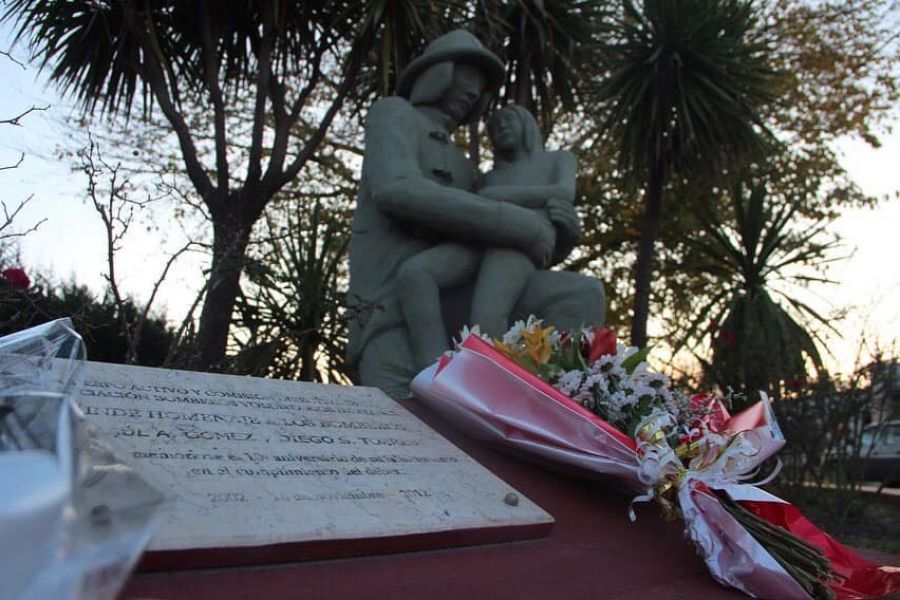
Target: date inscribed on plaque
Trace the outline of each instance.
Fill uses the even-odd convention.
[[[171,499],[164,511],[162,526],[151,545],[151,551],[254,546],[299,542],[410,535],[453,530],[552,523],[551,517],[379,390],[371,388],[325,385],[88,362],[82,372],[76,398],[89,423],[123,452],[123,458],[158,484]],[[520,501],[515,506],[503,501],[508,493],[516,493]]]

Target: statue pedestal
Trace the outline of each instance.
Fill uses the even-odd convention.
[[[741,594],[717,584],[682,533],[679,523],[663,523],[652,503],[638,506],[638,521],[630,523],[627,517],[628,498],[597,484],[566,477],[479,446],[470,441],[413,400],[401,403],[460,448],[553,515],[556,521],[549,535],[541,539],[429,551],[371,556],[365,547],[357,558],[280,564],[259,568],[211,569],[135,573],[125,588],[122,598],[193,598],[249,597],[274,599],[303,597],[358,598],[386,597],[475,598],[609,597],[613,598],[742,598]]]

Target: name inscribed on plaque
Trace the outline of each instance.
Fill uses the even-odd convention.
[[[76,399],[89,422],[123,452],[122,458],[158,485],[171,498],[150,550],[182,550],[405,535],[462,529],[552,523],[552,518],[378,389],[306,383],[87,362],[80,376]],[[517,495],[518,503],[503,501],[511,492]]]

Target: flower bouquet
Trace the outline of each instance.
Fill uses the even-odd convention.
[[[666,376],[648,369],[645,351],[619,344],[611,330],[594,328],[563,334],[533,318],[516,324],[501,340],[492,340],[465,329],[459,346],[417,376],[412,385],[415,395],[473,436],[564,471],[601,479],[635,493],[633,503],[655,500],[668,518],[682,518],[687,537],[693,541],[714,578],[751,596],[767,598],[859,598],[883,595],[900,586],[900,574],[863,560],[810,523],[795,507],[776,497],[745,481],[758,476],[759,467],[785,444],[766,397],[739,414],[730,415],[722,398],[705,395],[686,396],[672,389]]]

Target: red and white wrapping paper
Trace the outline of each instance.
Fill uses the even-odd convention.
[[[457,353],[420,372],[411,387],[417,397],[472,436],[566,471],[604,480],[642,495],[648,491],[648,464],[640,458],[635,441],[503,355],[477,336],[468,336]],[[724,509],[710,489],[723,490],[749,510],[822,548],[841,580],[829,584],[839,599],[878,597],[900,587],[900,573],[858,557],[807,521],[794,506],[760,489],[717,474],[689,471],[678,489],[679,504],[684,517],[686,534],[695,544],[714,578],[753,597],[788,599],[809,597],[794,579]],[[780,449],[784,441],[767,401],[762,401],[734,417],[723,411],[717,430],[741,435],[744,446],[751,445],[754,453],[743,455],[744,470],[757,465]]]

